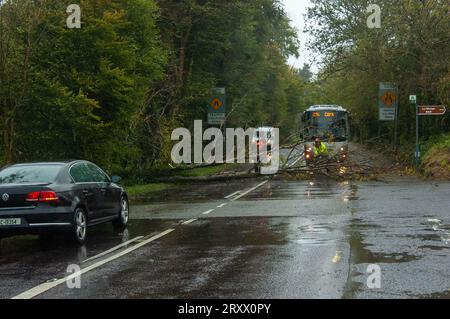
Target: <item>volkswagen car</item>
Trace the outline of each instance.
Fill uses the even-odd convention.
[[[79,244],[83,244],[87,237],[89,226],[111,222],[117,227],[126,227],[129,216],[129,206],[128,197],[124,189],[118,183],[121,179],[117,176],[110,177],[99,167],[90,161],[76,161],[17,164],[4,167],[0,170],[0,237],[27,233],[45,235],[63,231]]]

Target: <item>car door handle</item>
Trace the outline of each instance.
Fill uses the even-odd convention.
[[[107,192],[106,191],[105,187],[104,189],[103,187],[100,191],[103,193]]]
[[[91,195],[91,194],[88,190],[83,190],[83,192],[82,190],[83,194],[89,196],[87,195]]]

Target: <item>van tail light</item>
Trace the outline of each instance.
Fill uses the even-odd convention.
[[[54,202],[58,200],[58,196],[57,198],[55,191],[38,191],[36,192],[32,192],[28,193],[26,200],[26,201],[31,202]]]

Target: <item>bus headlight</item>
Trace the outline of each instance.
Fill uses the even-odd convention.
[[[343,147],[340,148],[340,157],[341,161],[345,161],[347,159],[348,155],[348,148],[343,146]]]
[[[305,159],[308,160],[312,159],[313,157],[313,151],[311,147],[307,147],[309,148],[305,148]]]

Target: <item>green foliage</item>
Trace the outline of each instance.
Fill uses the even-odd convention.
[[[450,152],[450,134],[441,134],[443,135],[438,135],[434,136],[427,141],[424,145],[424,153],[427,154],[432,153],[438,151],[445,151]]]
[[[7,0],[0,8],[0,107],[2,138],[0,155],[4,162],[13,162],[75,158],[82,158],[97,162],[108,170],[138,180],[137,176],[156,167],[167,167],[172,143],[170,139],[172,130],[178,126],[192,127],[194,119],[205,119],[207,100],[212,89],[218,85],[227,87],[229,118],[227,124],[231,126],[250,126],[273,125],[281,127],[284,138],[296,131],[298,114],[304,106],[303,89],[312,76],[306,68],[301,75],[286,64],[287,56],[298,54],[299,41],[279,0],[186,0],[84,0],[72,1],[82,8],[82,24],[80,29],[69,29],[66,25],[66,3],[56,0]]]
[[[107,169],[139,182],[151,179],[151,175],[166,170],[170,161],[171,133],[174,128],[182,126],[191,128],[195,119],[206,119],[207,99],[215,86],[226,86],[228,111],[227,126],[244,128],[271,125],[281,127],[281,143],[297,140],[299,114],[312,104],[340,104],[351,110],[354,133],[362,141],[381,134],[390,140],[393,129],[391,123],[378,123],[377,93],[379,81],[397,82],[400,87],[400,141],[409,147],[414,135],[414,110],[408,103],[408,94],[416,93],[421,104],[450,104],[450,20],[447,1],[409,1],[387,0],[382,2],[382,29],[368,29],[366,25],[368,0],[313,0],[309,16],[309,31],[313,36],[311,46],[317,50],[323,61],[321,72],[314,78],[308,65],[299,70],[288,67],[286,57],[298,54],[299,42],[280,0],[73,0],[82,7],[82,29],[67,29],[66,24],[66,4],[58,0],[7,0],[0,7],[0,161],[7,162],[46,160],[61,158],[83,158],[95,161]],[[439,143],[433,143],[433,136],[450,131],[450,116],[421,118],[422,137],[431,145],[446,147],[449,137],[439,137]]]
[[[149,85],[163,78],[166,56],[159,39],[159,32],[155,24],[158,10],[153,1],[136,0],[122,1],[81,0],[79,5],[83,8],[82,29],[68,29],[65,24],[66,15],[64,2],[47,0],[27,5],[28,13],[41,12],[34,18],[39,20],[28,32],[32,43],[27,70],[28,81],[24,100],[14,113],[15,127],[14,131],[15,145],[13,157],[15,161],[44,160],[58,158],[86,158],[97,162],[111,170],[128,164],[130,158],[139,158],[140,151],[132,139],[137,139],[130,123],[145,101]],[[6,80],[16,83],[16,79],[5,75]],[[10,109],[12,103],[5,103],[1,108]],[[24,39],[20,45],[28,46]]]
[[[372,2],[365,0],[339,0],[333,1],[313,0],[313,6],[309,11],[309,31],[313,36],[312,46],[323,58],[323,67],[319,76],[321,91],[324,99],[349,108],[352,112],[356,135],[362,140],[381,134],[392,140],[394,126],[390,123],[378,123],[378,99],[377,95],[379,82],[393,82],[398,84],[400,89],[399,114],[399,130],[402,140],[413,140],[415,135],[415,112],[408,100],[409,94],[417,94],[419,104],[449,104],[450,80],[449,74],[450,58],[450,21],[448,1],[410,1],[386,0],[378,3],[382,10],[382,25],[380,29],[369,29],[366,24],[367,18],[366,7]],[[450,130],[450,116],[445,117],[429,117],[421,119],[421,135],[425,138]]]

